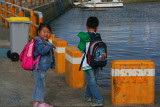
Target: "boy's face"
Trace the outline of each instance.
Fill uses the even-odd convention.
[[[95,33],[98,29],[98,25],[96,28],[89,28],[86,24],[86,30],[87,28],[88,32],[94,31]]]

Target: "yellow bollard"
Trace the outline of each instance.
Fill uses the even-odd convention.
[[[55,72],[56,70],[56,73],[60,74],[64,74],[65,72],[65,49],[68,45],[68,42],[60,38],[55,38],[52,42],[52,43],[56,48],[54,52],[55,54],[56,67]]]
[[[147,104],[149,105],[154,104],[154,99],[155,81],[155,65],[153,61],[149,60],[115,60],[111,62],[111,98],[112,104],[117,105],[134,105],[143,104]]]
[[[79,71],[79,67],[81,62],[82,57],[82,53],[78,50],[79,49],[73,46],[70,47],[67,47],[66,50],[66,61],[65,59],[66,67],[66,71],[65,78],[66,82],[70,87],[75,89],[80,88],[84,88],[85,86],[85,76],[83,71],[81,71],[83,70]]]

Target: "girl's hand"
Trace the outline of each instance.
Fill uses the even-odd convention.
[[[53,44],[53,48],[56,49],[56,48]]]

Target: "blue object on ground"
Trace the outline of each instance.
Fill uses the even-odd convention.
[[[8,57],[7,56],[7,52],[11,49],[0,49],[0,58]]]

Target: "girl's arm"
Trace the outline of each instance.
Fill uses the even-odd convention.
[[[55,58],[53,50],[52,51],[52,59],[51,68],[55,69]]]
[[[47,44],[45,47],[42,41],[38,40],[37,40],[35,44],[35,48],[37,48],[38,52],[40,55],[44,55],[48,53],[50,50],[51,49],[53,49],[53,45],[51,44]]]

